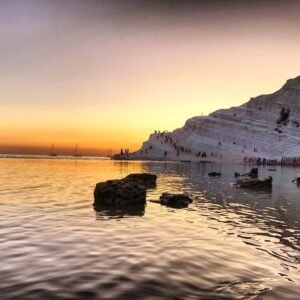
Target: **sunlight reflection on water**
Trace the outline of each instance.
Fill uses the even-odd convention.
[[[231,185],[234,181],[233,172],[245,172],[249,167],[239,165],[186,163],[61,160],[41,160],[1,159],[0,164],[0,236],[1,270],[0,291],[3,299],[71,299],[78,298],[101,299],[166,299],[299,299],[300,276],[299,271],[300,208],[299,189],[291,181],[299,171],[293,168],[280,168],[271,174],[266,168],[260,168],[261,177],[272,175],[274,179],[274,187],[271,193],[241,190]],[[189,208],[177,210],[149,202],[144,206],[133,209],[114,209],[95,212],[93,208],[93,190],[96,183],[104,180],[124,177],[132,172],[153,172],[159,176],[157,188],[148,191],[147,199],[157,199],[162,192],[187,192],[195,199]],[[220,171],[223,175],[219,178],[206,177],[209,171]]]

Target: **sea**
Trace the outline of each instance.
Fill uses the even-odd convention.
[[[248,172],[252,166],[239,164],[192,162],[118,161],[103,158],[26,156],[2,156],[0,163],[0,299],[191,299],[266,299],[271,300],[300,299],[300,187],[291,181],[300,174],[300,168],[273,166],[259,167],[259,178],[273,176],[273,188],[270,192],[242,189],[235,186],[234,172]],[[108,208],[96,212],[93,206],[93,191],[97,182],[122,178],[131,173],[151,172],[158,176],[157,187],[147,191],[147,200],[157,200],[163,192],[188,193],[194,202],[187,208],[175,209],[148,201],[145,206],[134,208]],[[221,172],[221,177],[209,177],[207,172]]]

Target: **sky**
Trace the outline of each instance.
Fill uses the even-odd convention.
[[[0,152],[10,152],[48,149],[53,142],[57,149],[74,149],[76,143],[81,148],[94,153],[96,149],[113,149],[128,148],[136,151],[154,130],[172,130],[182,126],[188,118],[244,103],[251,97],[276,91],[290,78],[300,75],[300,1],[276,0],[245,1],[223,0],[197,1],[187,0],[0,0]]]

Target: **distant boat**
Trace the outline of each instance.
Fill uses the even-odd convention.
[[[74,157],[81,157],[81,156],[78,152],[78,143],[77,145],[76,143],[75,152],[73,156]]]
[[[58,156],[58,154],[54,152],[54,144],[52,144],[50,154],[49,152],[49,156],[54,157]]]

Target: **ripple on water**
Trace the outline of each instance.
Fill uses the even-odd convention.
[[[0,160],[0,236],[1,272],[0,291],[3,299],[167,299],[299,299],[299,257],[300,217],[299,190],[287,178],[293,178],[298,170],[280,167],[274,176],[274,188],[272,193],[246,191],[232,187],[234,171],[244,172],[246,167],[237,165],[189,164],[158,162],[135,162],[51,160],[10,160]],[[153,172],[159,175],[157,188],[148,192],[147,199],[157,199],[162,192],[187,192],[193,196],[194,201],[188,209],[173,209],[149,202],[144,206],[132,208],[94,210],[92,205],[93,199],[93,188],[96,182],[113,178],[121,178],[132,172]],[[211,171],[222,171],[222,178],[209,178],[206,174]],[[260,172],[265,177],[269,172],[261,167]]]

